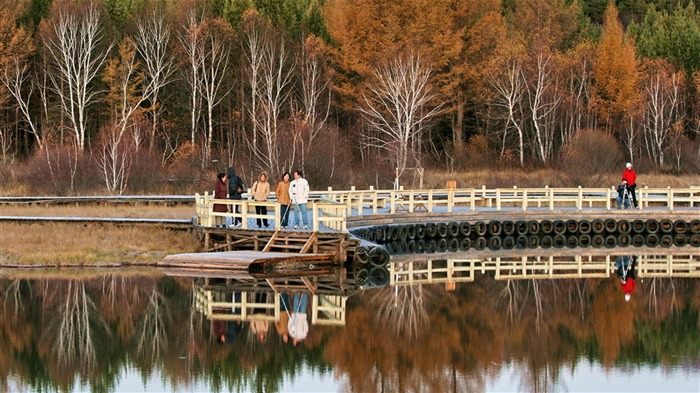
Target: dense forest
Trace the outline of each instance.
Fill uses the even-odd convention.
[[[0,188],[8,192],[47,192],[63,194],[102,191],[114,193],[159,191],[167,180],[189,190],[211,185],[214,172],[235,165],[247,180],[264,170],[275,178],[285,171],[302,169],[316,187],[353,184],[386,187],[396,177],[423,167],[455,172],[486,168],[571,168],[586,166],[607,172],[626,160],[651,171],[674,173],[700,172],[700,13],[697,0],[619,0],[615,2],[561,0],[14,0],[0,4]]]

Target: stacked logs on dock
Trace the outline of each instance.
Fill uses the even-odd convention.
[[[433,253],[465,251],[472,249],[477,250],[523,249],[528,248],[608,248],[632,246],[637,247],[680,247],[687,246],[700,247],[700,220],[640,219],[633,220],[610,218],[606,219],[528,220],[457,221],[433,223],[417,223],[382,225],[358,228],[351,230],[354,235],[367,241],[367,244],[384,245],[390,254]]]

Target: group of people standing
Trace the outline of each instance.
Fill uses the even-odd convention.
[[[281,226],[284,230],[289,227],[289,218],[292,205],[297,216],[293,227],[297,229],[301,228],[309,230],[307,203],[309,198],[309,185],[301,171],[297,170],[293,173],[294,180],[290,180],[290,174],[286,171],[282,176],[275,189],[276,198],[280,205]],[[235,167],[229,167],[227,173],[218,173],[214,193],[214,199],[223,199],[242,200],[242,196],[245,191],[245,187],[241,178],[237,176]],[[268,201],[270,191],[270,186],[267,173],[262,172],[251,188],[251,193],[254,200],[260,202]],[[267,206],[255,206],[257,218],[256,223],[259,228],[269,228],[269,220],[261,216],[267,216]],[[229,227],[241,227],[241,217],[237,216],[227,223]],[[228,212],[227,206],[222,204],[214,204],[213,212]],[[236,204],[235,213],[240,214],[240,207]]]

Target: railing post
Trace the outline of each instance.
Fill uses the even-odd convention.
[[[674,200],[673,190],[669,185],[668,187],[668,207],[670,211],[673,211],[674,209],[673,203],[674,205],[673,198]]]
[[[313,216],[313,220],[312,224],[314,233],[319,231],[319,213],[317,204],[314,201],[312,205]]]
[[[496,210],[499,211],[501,210],[501,191],[499,187],[497,190],[496,188]]]
[[[241,228],[244,229],[248,229],[248,201],[246,200],[241,200],[241,212],[242,216],[241,221],[242,219],[242,224]]]
[[[547,185],[546,187],[545,187],[547,190],[549,205],[549,209],[550,211],[554,210],[554,189],[550,189]]]
[[[610,189],[606,189],[606,210],[610,211],[611,209],[611,196],[614,195],[614,186]]]
[[[471,195],[470,202],[470,210],[473,211],[476,209],[475,203],[476,193],[475,189],[471,189],[470,191]]]
[[[583,190],[581,186],[578,186],[578,190],[577,205],[577,210],[581,211],[583,206]]]
[[[391,192],[390,190],[390,213],[393,214],[395,213],[395,206],[396,192],[392,190]]]
[[[281,205],[278,201],[275,205],[275,215],[274,213],[275,221],[275,229],[278,230],[281,228]]]
[[[522,204],[522,211],[526,211],[528,207],[527,193],[527,189],[523,189],[522,192],[522,199],[523,197]]]
[[[448,212],[452,213],[454,205],[454,188],[450,188],[452,189],[448,189]]]
[[[377,214],[378,202],[378,196],[377,192],[373,190],[373,186],[370,186],[370,190],[372,193],[372,209],[373,215],[376,215]]]
[[[431,188],[428,192],[428,212],[433,212],[433,191]]]
[[[213,213],[213,205],[209,197],[208,191],[205,191],[205,199],[207,214],[206,226],[208,227],[212,227],[213,225],[213,218],[214,220]]]

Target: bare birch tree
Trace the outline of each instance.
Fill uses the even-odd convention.
[[[161,89],[172,81],[175,69],[173,56],[169,53],[169,47],[171,32],[170,24],[166,23],[162,12],[154,10],[145,17],[138,20],[136,26],[137,30],[134,39],[138,53],[142,59],[145,78],[148,84],[152,86],[150,101],[150,110],[152,118],[151,128],[148,134],[149,142],[149,149],[153,150],[155,143],[159,118],[163,104],[159,101]]]
[[[524,122],[522,114],[523,99],[526,92],[526,86],[521,63],[516,60],[510,60],[503,72],[496,76],[490,77],[490,83],[496,93],[495,100],[490,104],[505,112],[505,124],[502,131],[502,141],[501,156],[503,156],[507,144],[509,131],[511,128],[515,130],[517,139],[520,167],[524,166]]]
[[[645,103],[644,107],[643,122],[644,138],[647,151],[650,157],[660,166],[665,165],[665,151],[668,146],[670,134],[675,124],[683,114],[683,101],[681,89],[683,78],[680,73],[669,70],[668,66],[661,65],[652,67],[644,83],[643,94]]]
[[[534,72],[534,77],[530,83],[526,83],[526,88],[533,130],[534,135],[532,139],[535,144],[535,152],[537,157],[545,164],[551,159],[554,153],[555,139],[555,122],[558,108],[562,98],[562,94],[559,89],[558,82],[551,65],[552,58],[551,54],[546,54],[542,51],[539,51],[536,57]]]
[[[87,107],[95,101],[99,92],[94,87],[92,82],[98,74],[108,55],[111,45],[105,50],[101,47],[103,43],[103,32],[100,22],[100,12],[94,4],[89,4],[83,13],[72,12],[61,4],[57,8],[57,16],[48,22],[49,33],[43,36],[44,45],[51,60],[53,72],[49,74],[52,81],[53,88],[59,98],[63,114],[68,117],[79,149],[84,150],[87,131]]]
[[[303,109],[301,133],[295,133],[293,150],[296,151],[296,146],[300,143],[301,161],[301,166],[304,170],[306,158],[309,154],[315,140],[321,133],[330,114],[331,100],[330,78],[325,67],[324,54],[325,49],[322,40],[314,36],[309,36],[304,41],[302,48],[300,65],[301,81],[301,101]]]
[[[248,92],[246,96],[248,101],[246,107],[251,123],[251,130],[245,135],[252,152],[258,151],[258,137],[261,133],[261,125],[259,119],[259,102],[261,98],[261,77],[264,59],[264,51],[270,44],[270,26],[262,20],[257,12],[253,12],[245,16],[242,45],[244,60],[244,78],[247,82]]]
[[[23,119],[27,124],[29,128],[28,132],[34,137],[38,149],[41,149],[43,145],[43,139],[37,123],[36,122],[30,111],[30,100],[33,94],[35,87],[34,83],[29,72],[29,67],[26,62],[15,57],[4,69],[0,76],[0,81],[16,101],[17,108]]]
[[[203,24],[200,44],[196,52],[202,64],[198,89],[201,93],[206,104],[207,116],[207,131],[205,135],[204,156],[204,162],[208,162],[211,156],[214,125],[214,108],[230,93],[230,87],[225,86],[229,75],[231,46],[229,40],[232,33],[229,25],[221,20],[215,19]]]
[[[192,8],[187,13],[184,27],[178,36],[179,41],[183,51],[184,70],[186,82],[190,92],[190,110],[191,136],[190,140],[192,145],[196,145],[197,124],[199,119],[201,107],[201,92],[199,91],[201,74],[203,66],[202,60],[198,53],[201,45],[201,26],[203,22],[203,16],[198,15],[196,10]]]
[[[364,105],[358,109],[372,131],[364,134],[363,145],[388,151],[390,159],[397,171],[397,177],[401,176],[409,164],[420,165],[421,157],[421,139],[429,124],[439,111],[439,106],[433,104],[435,97],[430,82],[432,70],[417,54],[411,53],[401,56],[374,70],[374,80],[368,87],[368,93],[363,95]]]

